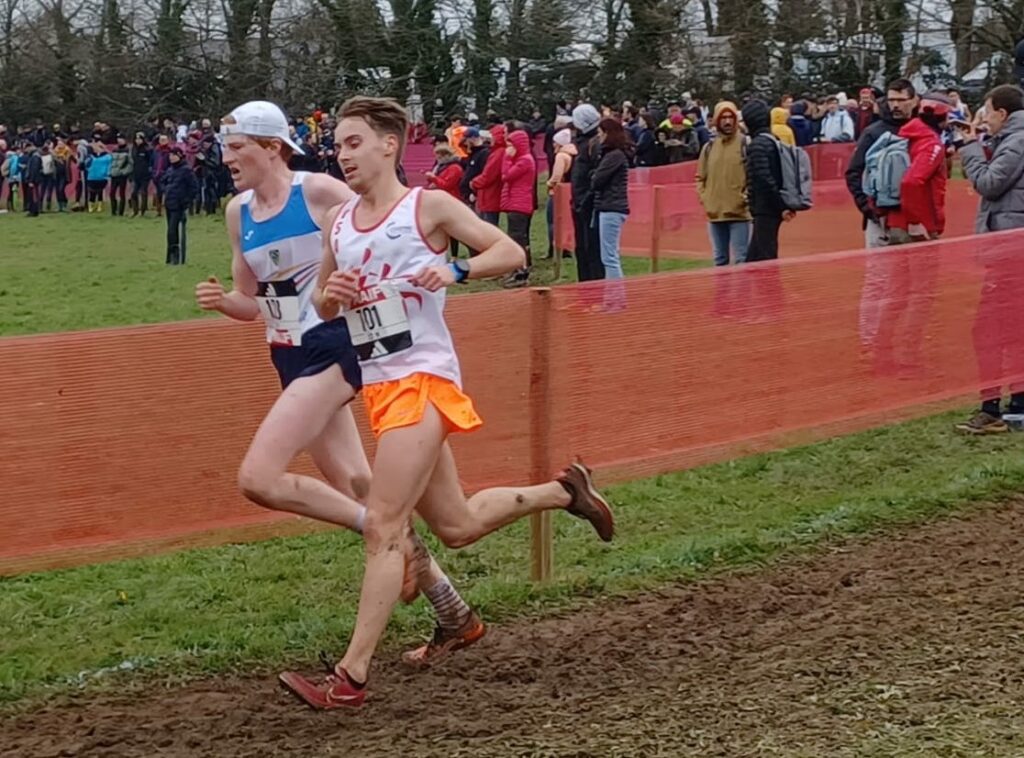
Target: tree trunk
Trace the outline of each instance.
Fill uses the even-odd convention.
[[[711,0],[701,0],[701,4],[706,31],[707,36],[715,36],[715,28],[713,11],[711,3]]]
[[[977,4],[976,0],[951,0],[950,4],[952,13],[949,30],[950,38],[954,44],[956,52],[956,74],[959,79],[973,69],[976,64],[974,53],[974,40],[973,29],[974,17]]]
[[[275,0],[259,0],[258,17],[259,40],[258,47],[258,68],[259,74],[256,80],[254,94],[265,99],[272,88],[273,69],[271,24]]]

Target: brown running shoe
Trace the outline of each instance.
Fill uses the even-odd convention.
[[[565,487],[573,498],[566,509],[568,513],[590,522],[602,540],[609,543],[612,539],[615,531],[614,518],[609,504],[594,486],[591,470],[580,461],[572,464],[555,479]]]

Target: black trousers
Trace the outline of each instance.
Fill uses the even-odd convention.
[[[24,208],[27,214],[31,216],[38,216],[40,211],[40,201],[42,189],[40,184],[33,184],[26,181],[22,185],[24,196]]]
[[[605,278],[605,272],[600,253],[600,239],[597,216],[591,207],[585,207],[579,210],[574,208],[573,216],[576,240],[575,254],[577,262],[578,281],[600,280]]]
[[[778,258],[778,242],[779,232],[782,222],[781,215],[753,215],[753,228],[748,250],[747,262],[753,262],[765,260],[773,260]]]
[[[131,199],[131,207],[136,213],[145,214],[148,208],[148,201],[150,181],[147,177],[146,179],[135,179],[133,183],[133,189]]]
[[[111,215],[124,215],[129,177],[125,176],[111,177],[110,185]]]
[[[172,265],[184,264],[186,260],[187,237],[186,232],[188,213],[189,208],[178,208],[174,209],[166,208],[167,222],[167,250],[166,263]]]
[[[530,227],[532,218],[532,214],[516,212],[507,212],[508,226],[508,234],[516,243],[523,247],[526,255],[526,267],[532,266],[532,259],[530,247]]]

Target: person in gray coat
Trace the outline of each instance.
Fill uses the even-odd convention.
[[[1024,228],[1024,89],[1010,85],[1002,85],[992,90],[985,99],[986,121],[990,138],[986,145],[977,140],[973,127],[960,128],[957,140],[963,171],[981,198],[975,231],[980,234]],[[1015,335],[1024,316],[1021,310],[1020,288],[1024,280],[1024,257],[1015,249],[1011,255],[1001,254],[984,258],[985,272],[973,335],[980,377],[983,381],[1024,372],[1024,352],[1014,349]],[[1002,416],[1010,414],[1024,414],[1024,384],[1010,385],[1010,401],[1005,413],[1001,412],[1002,387],[994,386],[981,390],[982,406],[970,420],[955,427],[962,433],[979,435],[1007,432],[1009,427]]]

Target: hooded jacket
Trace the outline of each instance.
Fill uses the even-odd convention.
[[[981,198],[975,229],[977,233],[1024,228],[1024,111],[1018,111],[1011,114],[1006,122],[988,145],[991,156],[980,142],[972,142],[959,150],[964,172]]]
[[[141,145],[135,144],[132,149],[133,178],[136,183],[146,182],[150,180],[152,173],[152,149],[146,144]]]
[[[719,136],[703,148],[699,159],[696,178],[698,196],[710,222],[749,221],[750,217],[746,196],[747,184],[745,161],[745,136],[740,132],[737,122],[737,131],[728,137],[719,132]],[[732,102],[723,101],[716,105],[712,121],[717,132],[720,118],[726,111],[738,116],[737,107]]]
[[[771,109],[771,133],[778,139],[785,144],[790,145],[796,145],[796,139],[795,134],[788,124],[789,112],[784,108],[780,107],[776,107]]]
[[[782,182],[781,169],[781,161],[775,138],[770,134],[770,118],[768,106],[761,100],[752,100],[743,106],[741,113],[751,139],[746,156],[748,205],[753,216],[781,216],[784,209],[780,197],[780,190]]]
[[[461,201],[463,198],[461,194],[460,187],[464,172],[457,156],[437,165],[434,172],[434,176],[428,180],[429,186],[446,192]]]
[[[790,117],[788,121],[789,126],[793,132],[797,145],[803,147],[811,145],[814,140],[814,126],[806,117],[807,105],[803,102],[795,102],[790,109]]]
[[[866,155],[868,151],[882,134],[889,133],[896,133],[908,122],[895,120],[887,103],[883,100],[879,102],[880,110],[880,119],[867,127],[861,134],[845,174],[846,184],[858,208],[866,220],[878,220],[878,213],[871,207],[870,200],[863,190],[863,175],[866,163]]]
[[[900,129],[899,135],[909,140],[910,165],[901,182],[901,206],[899,212],[887,214],[888,227],[907,230],[914,225],[922,225],[930,236],[940,235],[945,229],[944,207],[947,183],[947,173],[945,159],[945,150],[938,132],[919,118],[914,118]]]
[[[471,186],[476,196],[476,208],[478,212],[498,213],[501,209],[502,183],[502,166],[506,148],[505,127],[501,125],[495,125],[490,130],[492,137],[492,145],[483,170],[479,176],[472,180]]]
[[[531,153],[530,138],[524,130],[517,130],[508,135],[508,142],[515,148],[516,156],[510,156],[502,150],[500,211],[532,214],[535,209],[534,193],[536,188],[536,163]]]

